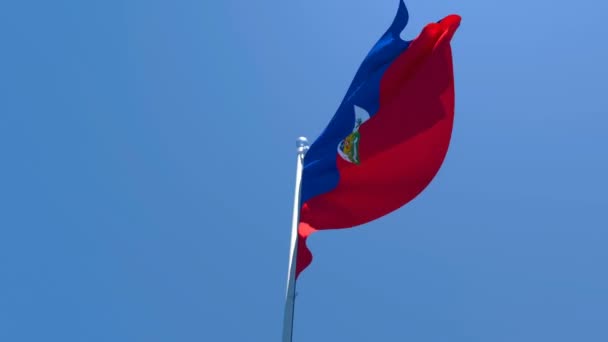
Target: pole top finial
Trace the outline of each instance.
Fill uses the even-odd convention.
[[[308,149],[309,149],[309,145],[308,141],[306,137],[298,137],[296,141],[297,150],[298,154],[305,154]]]

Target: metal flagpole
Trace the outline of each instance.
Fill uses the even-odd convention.
[[[295,302],[295,290],[296,280],[295,278],[296,266],[298,230],[301,197],[300,195],[303,167],[303,163],[305,154],[308,149],[308,140],[304,137],[297,138],[297,158],[296,179],[294,197],[294,201],[290,247],[290,253],[287,284],[283,329],[283,337],[282,342],[291,342],[293,333],[294,310]]]

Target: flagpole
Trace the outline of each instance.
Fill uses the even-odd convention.
[[[301,193],[300,195],[304,160],[305,153],[308,149],[308,140],[304,137],[299,137],[296,142],[297,150],[297,157],[296,178],[294,196],[294,205],[293,210],[289,260],[287,286],[285,305],[283,329],[283,337],[282,342],[292,342],[293,330],[296,279],[295,278],[296,268],[298,229],[300,209]]]

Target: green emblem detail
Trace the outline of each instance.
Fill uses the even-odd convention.
[[[369,117],[366,111],[359,107],[355,106],[355,125],[353,130],[344,140],[339,143],[338,147],[338,151],[341,157],[350,162],[356,164],[360,164],[359,149],[359,143],[361,138],[359,128]]]

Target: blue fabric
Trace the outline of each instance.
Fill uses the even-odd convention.
[[[380,82],[386,70],[395,58],[406,50],[410,42],[401,39],[400,34],[407,24],[409,17],[408,12],[403,0],[400,0],[399,8],[393,22],[389,28],[372,48],[361,64],[340,106],[326,128],[318,138],[311,146],[305,157],[302,184],[302,204],[314,197],[328,192],[337,186],[339,179],[339,174],[336,164],[337,148],[339,143],[352,132],[355,124],[355,118],[354,105],[363,108],[372,116],[377,112],[379,105],[379,94]]]

